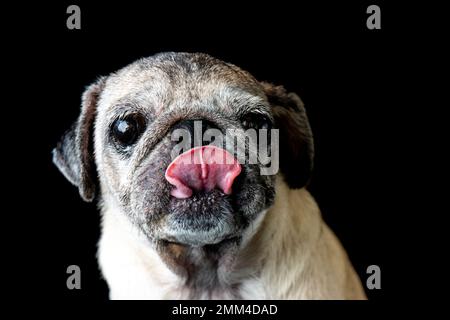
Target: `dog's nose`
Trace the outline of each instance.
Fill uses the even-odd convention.
[[[241,167],[236,158],[227,151],[212,145],[196,147],[185,152],[173,160],[166,169],[165,176],[166,180],[175,187],[171,190],[171,195],[180,199],[188,198],[193,195],[193,191],[210,191],[215,188],[219,189],[225,194],[231,194],[231,189],[234,179],[241,173]]]
[[[218,129],[216,125],[212,122],[204,119],[186,119],[179,122],[173,127],[173,133],[176,130],[183,130],[187,133],[189,137],[189,141],[188,147],[192,148],[200,146],[207,145],[214,141],[207,141],[203,139],[204,134],[207,130],[214,129]],[[183,141],[184,143],[188,142],[188,141]],[[186,137],[183,135],[183,139]]]

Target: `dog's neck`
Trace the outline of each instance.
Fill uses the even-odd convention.
[[[278,265],[289,266],[293,257],[306,256],[310,247],[309,243],[319,236],[321,227],[320,213],[313,199],[305,189],[291,191],[282,180],[278,178],[276,201],[270,209],[262,213],[244,233],[234,258],[227,260],[227,256],[220,260],[215,260],[205,248],[181,248],[176,245],[166,249],[177,251],[185,260],[185,272],[176,272],[168,265],[164,255],[151,244],[145,236],[138,231],[111,201],[105,201],[103,207],[102,236],[99,246],[99,260],[104,275],[109,284],[112,298],[128,297],[167,298],[248,298],[261,299],[266,298],[264,287],[270,282],[277,282],[276,278],[286,276],[281,273],[277,275]],[[299,271],[299,261],[294,261]],[[265,270],[272,270],[269,275]],[[292,242],[297,243],[293,247]]]

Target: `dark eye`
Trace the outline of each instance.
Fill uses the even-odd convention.
[[[123,118],[120,118],[114,121],[112,125],[111,132],[113,138],[116,143],[123,147],[129,146],[135,143],[145,128],[145,120],[142,115],[136,114],[132,114],[134,115],[129,115]]]
[[[260,129],[269,129],[272,127],[272,123],[271,119],[267,116],[262,114],[254,113],[253,113],[245,115],[242,119],[242,123],[245,129],[247,129],[252,128],[257,130]]]

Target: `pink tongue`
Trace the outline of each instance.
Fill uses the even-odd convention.
[[[213,146],[201,146],[189,150],[180,155],[171,162],[167,168],[165,174],[165,179],[175,187],[171,191],[171,195],[180,199],[188,198],[193,195],[193,190],[199,191],[201,190],[210,191],[215,188],[221,189],[224,194],[231,194],[231,187],[235,178],[241,173],[241,167],[237,160],[226,150]]]

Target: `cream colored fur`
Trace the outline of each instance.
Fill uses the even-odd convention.
[[[234,273],[229,276],[224,285],[204,292],[199,299],[226,299],[234,297],[226,284],[238,284],[240,297],[244,299],[366,299],[359,279],[338,239],[323,221],[317,204],[306,189],[292,190],[279,178],[276,187],[277,196],[274,205],[251,227],[243,242],[240,254],[238,256]],[[147,241],[126,219],[124,214],[118,211],[113,199],[104,199],[107,206],[103,207],[102,235],[99,244],[99,258],[101,269],[110,288],[110,299],[183,299],[189,297],[189,288],[184,285],[184,281],[170,271]]]

